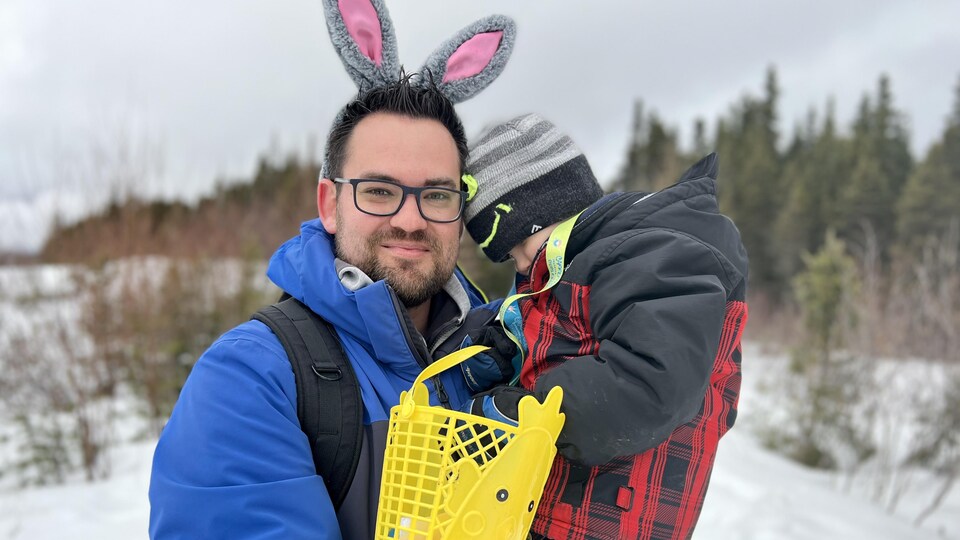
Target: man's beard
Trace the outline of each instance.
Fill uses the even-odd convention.
[[[365,239],[356,239],[357,246],[361,251],[356,260],[349,260],[344,257],[342,246],[343,233],[334,235],[336,252],[337,257],[357,267],[374,281],[385,280],[393,289],[402,303],[409,308],[419,306],[441,291],[453,273],[456,259],[446,263],[447,255],[439,241],[420,230],[409,233],[397,227],[378,231]],[[416,262],[397,259],[394,266],[387,266],[377,257],[377,249],[383,242],[389,240],[409,241],[425,244],[429,247],[432,265],[426,272],[416,269]],[[338,223],[338,231],[343,231],[342,223]]]

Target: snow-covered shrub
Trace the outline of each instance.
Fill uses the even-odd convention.
[[[860,286],[854,260],[846,253],[845,244],[830,232],[823,246],[816,254],[805,254],[803,258],[806,268],[794,281],[794,290],[803,321],[803,337],[791,353],[791,379],[784,389],[790,423],[768,429],[766,439],[771,446],[776,446],[796,460],[810,466],[832,469],[852,469],[874,452],[873,446],[855,418],[857,406],[870,378],[870,364],[846,349],[857,322],[854,302]]]
[[[3,435],[7,452],[0,452],[0,468],[16,472],[22,484],[60,483],[75,471],[82,471],[88,481],[109,475],[108,449],[113,441],[119,391],[129,396],[149,425],[144,436],[155,437],[168,417],[192,365],[209,344],[226,329],[247,319],[258,307],[276,299],[277,293],[264,279],[261,264],[248,261],[174,260],[159,258],[137,258],[110,262],[98,267],[33,267],[0,273],[0,416],[12,421],[15,429]]]

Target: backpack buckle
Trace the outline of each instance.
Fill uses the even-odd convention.
[[[342,374],[341,370],[338,366],[329,364],[325,365],[314,363],[312,367],[313,372],[320,378],[327,381],[336,381],[342,379]]]

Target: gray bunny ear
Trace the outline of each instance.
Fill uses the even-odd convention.
[[[433,52],[420,70],[424,82],[433,80],[444,95],[454,103],[459,103],[475,95],[498,77],[503,70],[514,46],[516,35],[516,26],[511,18],[500,15],[493,15],[477,21],[463,29]]]
[[[361,91],[395,82],[399,77],[400,72],[396,36],[389,14],[382,0],[323,0],[326,21],[331,40],[348,73]]]

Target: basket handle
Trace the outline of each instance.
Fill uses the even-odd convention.
[[[411,389],[411,396],[413,393],[413,388],[422,383],[427,379],[463,362],[474,355],[490,348],[486,346],[474,345],[451,353],[436,361],[427,366],[417,377],[414,382]]]

